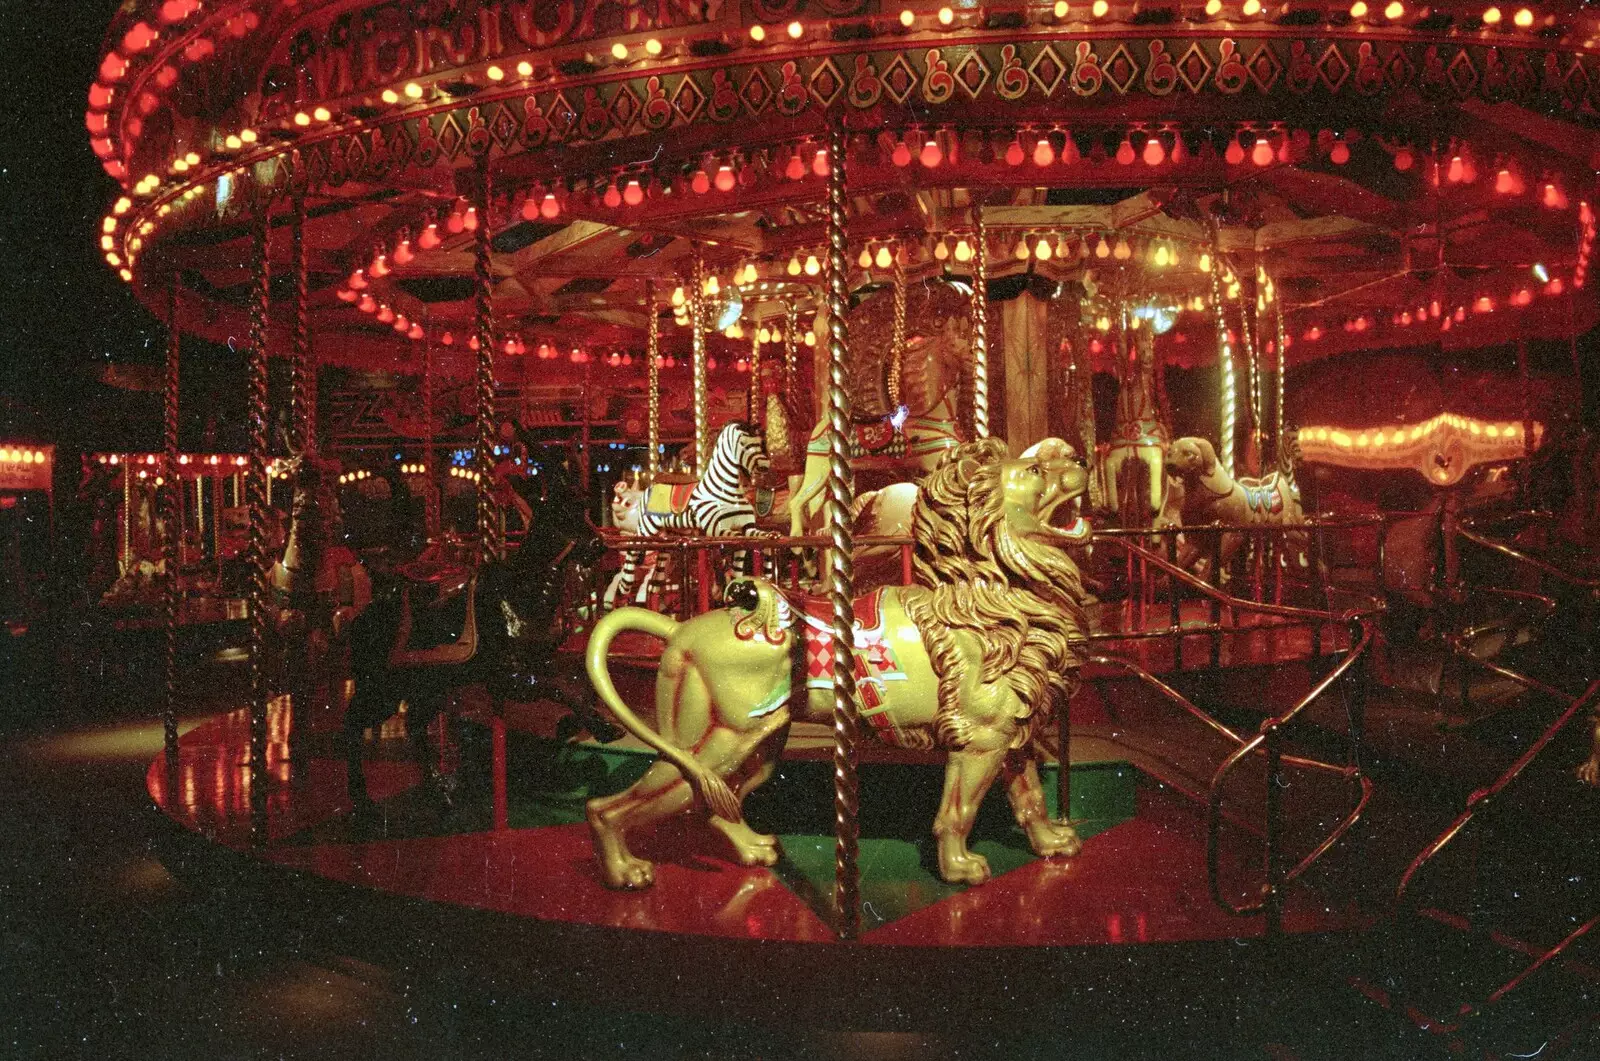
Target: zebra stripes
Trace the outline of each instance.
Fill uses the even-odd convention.
[[[746,535],[755,531],[756,514],[744,489],[744,483],[767,471],[768,463],[758,428],[748,423],[733,421],[724,426],[718,436],[704,473],[696,483],[683,510],[669,513],[652,512],[646,505],[640,513],[638,537],[661,537],[674,533],[712,537]],[[631,550],[625,555],[622,575],[615,599],[620,602],[631,601],[636,593],[642,554]]]

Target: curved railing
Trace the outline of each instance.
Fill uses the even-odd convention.
[[[1475,792],[1468,798],[1466,807],[1448,828],[1418,854],[1401,877],[1395,896],[1396,904],[1403,902],[1416,875],[1455,839],[1475,817],[1521,776],[1528,766],[1575,717],[1593,705],[1600,693],[1600,680],[1595,680],[1581,696],[1573,697],[1556,689],[1551,692],[1568,702],[1566,708],[1509,768],[1488,787]]]
[[[1363,721],[1359,710],[1350,711],[1350,760],[1342,766],[1303,756],[1284,755],[1281,746],[1282,731],[1338,681],[1364,662],[1376,635],[1373,616],[1381,607],[1339,613],[1244,599],[1227,594],[1134,542],[1131,536],[1112,539],[1140,559],[1218,603],[1233,608],[1321,624],[1335,621],[1350,625],[1350,643],[1339,662],[1288,710],[1263,722],[1256,736],[1245,740],[1151,676],[1137,675],[1238,746],[1214,773],[1207,795],[1207,874],[1211,897],[1218,906],[1237,916],[1266,915],[1268,933],[1281,932],[1283,890],[1319,860],[1355,825],[1371,799],[1372,783],[1359,769],[1358,756]],[[1260,752],[1267,761],[1264,834],[1266,882],[1259,903],[1237,904],[1222,893],[1220,863],[1223,785],[1241,763]],[[1284,764],[1330,773],[1360,785],[1361,793],[1356,804],[1315,847],[1290,870],[1283,870],[1282,845],[1281,783]],[[1124,668],[1139,671],[1135,666],[1119,661]],[[1108,663],[1116,657],[1095,657]]]
[[[1573,587],[1593,591],[1600,590],[1600,578],[1584,578],[1498,539],[1487,536],[1479,529],[1477,520],[1463,518],[1455,525],[1455,533],[1464,540],[1537,571],[1541,574]],[[1514,514],[1523,517],[1548,517],[1545,513],[1528,512]]]

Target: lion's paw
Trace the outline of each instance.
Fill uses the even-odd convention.
[[[1576,773],[1577,779],[1586,784],[1593,785],[1600,784],[1600,757],[1592,756],[1577,768]]]
[[[976,885],[984,883],[990,879],[991,871],[987,858],[978,854],[969,852],[948,861],[941,869],[941,876],[946,882]]]
[[[1076,832],[1071,826],[1061,822],[1047,821],[1039,824],[1029,831],[1030,844],[1035,854],[1041,857],[1061,856],[1070,857],[1077,855],[1081,848],[1081,841]]]
[[[609,887],[626,890],[641,890],[651,887],[654,882],[654,868],[651,862],[628,855],[620,864],[607,866],[606,882]]]

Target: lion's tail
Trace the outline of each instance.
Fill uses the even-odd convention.
[[[681,625],[675,618],[642,608],[624,607],[609,613],[596,624],[587,646],[585,663],[587,673],[600,699],[628,732],[657,751],[665,759],[674,764],[712,813],[731,821],[740,820],[738,801],[725,781],[696,760],[691,754],[669,741],[631,711],[619,695],[609,672],[608,659],[610,646],[618,634],[634,630],[666,641]]]

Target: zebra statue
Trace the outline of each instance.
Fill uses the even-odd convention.
[[[743,421],[731,421],[719,433],[702,476],[689,484],[653,483],[638,517],[638,538],[662,537],[673,533],[717,537],[756,534],[756,514],[744,487],[769,469],[759,427]],[[626,553],[615,601],[630,602],[638,588],[643,556],[635,550]]]

